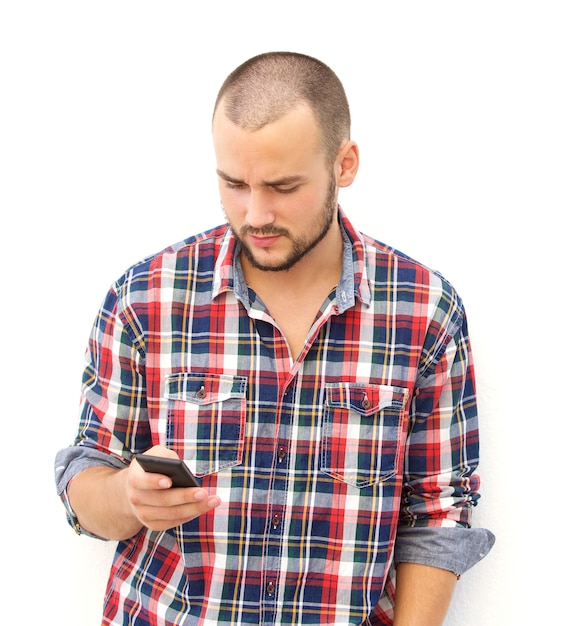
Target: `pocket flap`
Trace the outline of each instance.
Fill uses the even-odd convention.
[[[242,376],[221,374],[181,372],[168,375],[166,379],[165,398],[172,400],[179,400],[201,405],[223,402],[231,398],[240,398],[245,397],[247,378]]]
[[[334,408],[344,408],[355,411],[362,415],[370,415],[385,409],[394,408],[401,411],[404,407],[408,396],[408,389],[395,386],[341,382],[327,385],[327,406]]]

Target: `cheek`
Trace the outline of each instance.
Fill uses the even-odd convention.
[[[239,214],[244,212],[246,204],[245,194],[240,191],[234,191],[221,189],[219,193],[223,209],[226,214]]]
[[[325,198],[315,190],[307,190],[293,196],[287,197],[280,202],[281,206],[285,206],[285,213],[290,214],[304,221],[313,220],[316,214],[325,203]]]

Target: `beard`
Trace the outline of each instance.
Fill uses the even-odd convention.
[[[254,268],[264,271],[279,272],[289,270],[318,245],[326,236],[329,231],[335,217],[337,204],[336,179],[332,172],[322,212],[310,232],[310,235],[305,235],[301,237],[293,237],[287,229],[279,228],[274,225],[268,225],[258,229],[244,224],[238,233],[231,227],[233,234],[240,246],[242,252]],[[258,261],[244,240],[246,234],[265,236],[272,236],[281,235],[292,241],[292,247],[285,260],[275,265],[262,264]]]

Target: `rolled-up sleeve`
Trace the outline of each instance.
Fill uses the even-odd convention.
[[[479,438],[475,382],[472,356],[465,313],[462,303],[454,293],[454,304],[448,312],[442,302],[445,322],[429,332],[410,413],[410,430],[406,448],[403,502],[395,550],[395,562],[413,562],[441,568],[461,575],[487,555],[494,543],[494,535],[486,529],[471,528],[472,510],[479,500],[480,478],[476,472],[479,460]]]
[[[55,460],[55,479],[57,492],[65,507],[68,521],[77,534],[85,534],[92,537],[101,538],[84,530],[81,526],[78,519],[71,506],[68,495],[68,487],[72,479],[80,472],[90,467],[101,466],[111,467],[118,470],[123,469],[129,464],[114,456],[83,445],[65,447],[57,453]]]
[[[415,563],[447,570],[452,572],[458,576],[462,575],[486,556],[494,545],[495,539],[493,533],[486,529],[480,528],[469,528],[401,527],[397,535],[394,559],[396,564],[404,562]]]
[[[141,332],[136,330],[135,320],[126,317],[121,308],[118,281],[108,293],[94,323],[86,352],[81,394],[79,427],[73,445],[58,451],[55,461],[55,476],[57,491],[65,506],[69,522],[78,533],[84,532],[75,516],[68,498],[68,485],[77,474],[87,468],[100,465],[121,469],[127,466],[134,454],[148,449],[151,445],[151,434],[147,415],[144,370],[144,348]]]

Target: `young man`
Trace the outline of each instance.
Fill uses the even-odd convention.
[[[190,238],[132,267],[111,288],[92,331],[84,379],[79,433],[74,444],[57,455],[57,485],[76,531],[119,541],[107,589],[103,624],[385,624],[430,626],[443,621],[457,578],[488,552],[493,538],[488,531],[470,528],[470,513],[478,498],[478,432],[472,361],[463,305],[450,283],[416,262],[356,231],[338,205],[338,189],[352,184],[359,165],[358,147],[350,138],[350,118],[344,89],[335,74],[318,60],[294,53],[271,53],[252,58],[229,75],[218,95],[212,123],[221,200],[228,224]],[[201,479],[201,487],[172,488],[169,477],[141,470],[135,454],[180,458]]]

